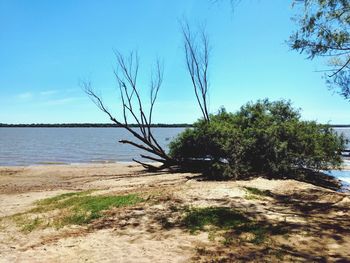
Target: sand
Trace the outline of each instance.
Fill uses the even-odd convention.
[[[15,167],[0,167],[0,262],[242,262],[350,262],[350,194],[340,193],[310,184],[293,180],[272,180],[261,178],[243,181],[216,182],[203,180],[195,174],[185,173],[147,173],[140,166],[132,164],[88,164],[84,165],[58,165]],[[139,193],[149,197],[150,201],[123,209],[113,209],[107,212],[108,216],[83,226],[68,226],[58,229],[50,227],[34,230],[28,233],[22,232],[12,218],[16,214],[25,212],[34,207],[36,201],[64,193],[94,189],[93,195],[120,195],[128,193]],[[185,210],[173,208],[193,207],[228,207],[239,211],[265,228],[267,237],[261,244],[249,242],[249,233],[233,234],[233,244],[226,244],[218,233],[215,237],[211,231],[200,231],[193,234],[180,223]],[[269,196],[255,196],[248,193],[245,187],[251,187],[269,191]]]

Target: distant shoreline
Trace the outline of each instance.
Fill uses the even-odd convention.
[[[122,126],[110,123],[66,123],[58,124],[60,123],[52,124],[42,124],[44,123],[36,124],[8,124],[0,123],[0,128],[122,128]],[[191,127],[194,125],[192,124],[183,123],[179,124],[166,124],[160,123],[158,124],[152,124],[151,127],[156,128],[184,128]],[[334,128],[350,128],[350,124],[337,124],[333,125],[328,125],[329,127]],[[128,126],[133,127],[139,127],[139,125],[135,124],[131,124]]]
[[[122,128],[122,127],[115,124],[103,123],[74,123],[52,124],[4,124],[0,123],[0,128]],[[191,126],[193,125],[184,123],[185,124],[152,124],[151,127],[156,128],[180,128],[193,127]],[[139,127],[139,125],[135,124],[131,124],[128,126],[133,127]]]

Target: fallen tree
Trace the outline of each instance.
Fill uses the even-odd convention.
[[[170,156],[179,162],[185,164],[192,160],[194,164],[198,160],[202,161],[199,167],[194,166],[190,167],[195,171],[199,171],[211,179],[230,179],[247,178],[257,176],[264,176],[282,178],[293,178],[306,173],[317,174],[323,170],[339,169],[342,163],[342,159],[339,151],[345,148],[345,140],[343,136],[338,134],[327,125],[322,125],[315,122],[302,120],[299,110],[293,108],[289,101],[279,101],[271,102],[266,99],[244,105],[236,113],[228,113],[223,109],[216,114],[211,116],[209,123],[202,119],[194,123],[193,129],[187,129],[170,143]]]
[[[170,157],[162,147],[155,137],[152,131],[152,117],[154,108],[163,79],[163,65],[157,60],[154,74],[152,74],[150,84],[150,107],[146,110],[144,102],[137,86],[137,81],[139,69],[139,58],[137,53],[132,52],[126,57],[120,53],[115,52],[118,66],[118,70],[114,71],[120,93],[122,110],[123,114],[122,118],[115,117],[105,104],[100,96],[93,89],[90,82],[84,82],[83,85],[84,92],[88,95],[101,111],[105,113],[114,124],[127,130],[135,140],[127,139],[120,140],[119,143],[128,144],[147,152],[149,154],[140,154],[140,157],[149,161],[160,163],[162,165],[158,166],[133,158],[133,160],[149,170],[158,170],[181,164],[176,160]],[[198,32],[192,32],[188,24],[183,22],[182,26],[183,42],[187,69],[191,79],[197,102],[199,106],[205,121],[209,123],[208,96],[209,83],[208,78],[209,54],[209,44],[208,37],[204,29]],[[133,124],[129,123],[129,118],[133,120]]]

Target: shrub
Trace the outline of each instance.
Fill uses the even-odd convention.
[[[206,169],[207,175],[217,178],[235,177],[235,178],[260,174],[279,176],[285,176],[303,169],[315,171],[326,170],[340,166],[342,161],[339,152],[344,146],[345,141],[342,136],[338,136],[329,126],[317,124],[313,121],[302,121],[298,110],[293,109],[290,102],[286,101],[271,102],[266,99],[244,105],[237,113],[227,113],[224,109],[215,115],[211,115],[210,122],[200,120],[195,123],[193,128],[187,129],[176,138],[170,145],[170,155],[180,163],[184,163],[195,160],[200,160],[208,165]]]

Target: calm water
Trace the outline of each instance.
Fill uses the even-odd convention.
[[[118,143],[119,139],[131,139],[130,135],[124,129],[116,128],[0,128],[0,165],[26,165],[56,163],[76,163],[101,162],[132,161],[132,158],[137,157],[142,151],[132,146]],[[185,128],[154,128],[154,134],[163,148],[167,150],[169,142]],[[350,171],[332,171],[331,174],[344,181],[350,183]],[[339,133],[343,133],[345,137],[350,139],[350,128],[338,128],[334,129]],[[346,160],[347,164],[350,165],[350,161]]]
[[[25,165],[55,163],[76,163],[97,162],[106,161],[110,162],[123,161],[130,161],[142,152],[138,149],[129,145],[122,144],[118,142],[121,139],[131,139],[130,135],[124,129],[116,128],[0,128],[0,165]],[[154,134],[161,146],[166,149],[170,141],[185,128],[154,128]]]
[[[335,177],[343,181],[349,190],[350,190],[350,170],[340,170],[342,171],[337,170],[327,171],[326,173]],[[347,164],[350,165],[350,163]]]

